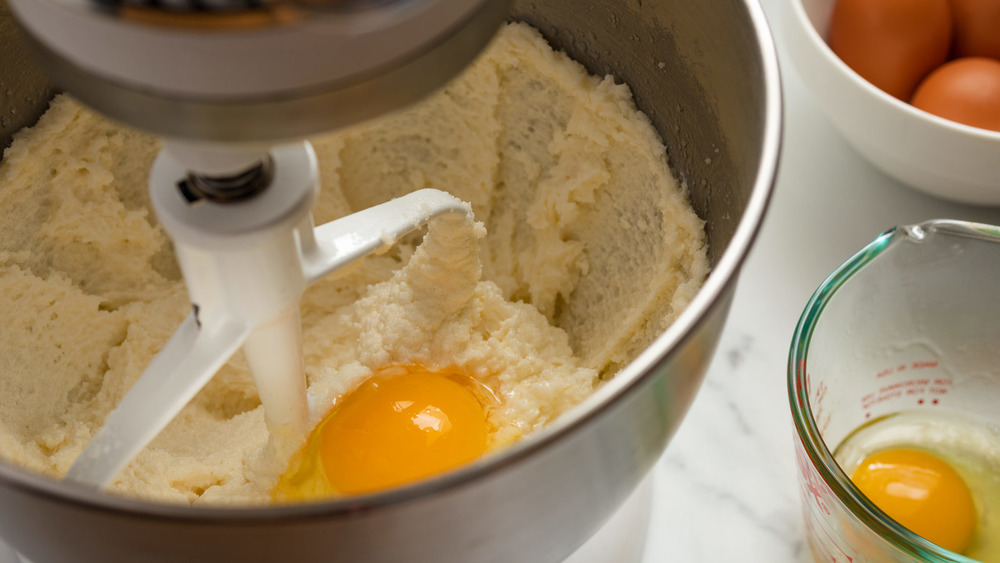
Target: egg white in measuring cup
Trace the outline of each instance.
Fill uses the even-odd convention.
[[[864,425],[848,436],[835,450],[834,455],[839,465],[871,502],[903,526],[942,547],[985,563],[1000,562],[1000,429],[995,424],[931,407],[914,409],[876,419]]]

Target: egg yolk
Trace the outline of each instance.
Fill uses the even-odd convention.
[[[314,498],[342,494],[362,494],[405,484],[435,475],[474,460],[486,450],[488,427],[480,383],[460,373],[434,372],[418,366],[395,366],[373,376],[345,397],[312,432],[304,448],[292,463],[292,467],[280,480],[273,496],[278,500]]]
[[[871,501],[889,516],[911,531],[940,546],[957,553],[963,551],[972,538],[976,524],[976,510],[972,495],[967,485],[952,467],[937,457],[921,451],[909,449],[891,449],[868,455],[852,476],[852,480]]]

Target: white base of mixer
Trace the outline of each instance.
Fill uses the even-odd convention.
[[[653,492],[653,481],[651,475],[646,477],[643,481],[604,526],[562,563],[639,563],[642,558],[651,515]],[[33,563],[19,555],[0,539],[0,563]]]
[[[651,517],[653,493],[653,478],[650,472],[603,527],[566,559],[562,563],[639,563],[642,559]]]

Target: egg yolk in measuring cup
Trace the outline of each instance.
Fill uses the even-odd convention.
[[[976,510],[971,492],[961,476],[948,464],[935,456],[918,450],[901,448],[879,451],[866,457],[852,475],[852,480],[871,501],[894,520],[918,535],[940,546],[960,554],[972,539],[976,524]]]
[[[390,367],[375,374],[339,401],[311,433],[304,448],[293,458],[289,469],[281,478],[272,496],[277,500],[304,500],[349,494],[362,494],[405,484],[443,472],[474,460],[485,452],[489,427],[485,408],[496,398],[489,389],[472,377],[458,371],[435,372],[416,365]]]

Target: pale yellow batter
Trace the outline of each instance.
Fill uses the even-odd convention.
[[[696,292],[708,271],[702,223],[686,203],[686,194],[669,172],[664,148],[646,118],[634,108],[627,86],[593,77],[560,53],[554,53],[531,27],[512,23],[466,73],[428,101],[377,122],[313,140],[320,161],[322,190],[315,212],[317,222],[327,221],[422,187],[442,188],[472,203],[478,223],[438,221],[421,245],[406,244],[319,282],[307,291],[302,302],[305,354],[311,408],[317,421],[332,400],[385,364],[399,362],[462,366],[495,390],[504,402],[488,414],[495,449],[547,424],[588,395],[601,380],[627,363],[677,316]],[[63,474],[190,308],[168,241],[149,209],[145,179],[159,146],[155,138],[114,125],[60,96],[38,125],[19,134],[0,166],[0,455],[20,465],[57,477]],[[269,458],[263,412],[241,355],[237,354],[167,429],[120,475],[113,491],[171,502],[263,503],[287,460]]]

